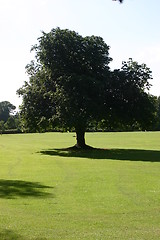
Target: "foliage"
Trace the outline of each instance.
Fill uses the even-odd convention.
[[[4,121],[2,119],[0,122],[0,133],[2,133],[3,132],[5,128],[4,125]]]
[[[2,101],[4,102],[0,102],[0,121],[4,121],[5,122],[7,121],[11,113],[12,114],[13,114],[15,109],[17,108],[14,106],[14,105],[7,101]]]
[[[43,33],[43,36],[39,40],[39,46],[36,45],[31,49],[36,51],[36,63],[32,61],[27,67],[27,71],[30,77],[30,82],[25,84],[18,92],[19,94],[23,96],[23,105],[21,106],[21,110],[28,127],[34,130],[38,127],[45,125],[47,118],[56,125],[57,121],[66,128],[85,128],[89,121],[99,117],[101,113],[101,105],[103,104],[102,91],[104,87],[104,83],[109,71],[108,65],[111,60],[108,53],[109,47],[104,42],[102,38],[93,36],[84,38],[73,31],[65,30],[61,30],[58,28],[52,30],[49,34]]]
[[[148,81],[152,79],[151,70],[144,64],[139,64],[135,61],[130,58],[127,62],[122,62],[122,66],[120,70],[114,70],[111,74],[111,86],[110,95],[111,93],[110,99],[112,99],[111,103],[112,115],[112,124],[116,125],[118,122],[118,125],[127,125],[131,126],[135,125],[139,125],[140,129],[144,129],[143,130],[151,128],[155,124],[156,102],[155,97],[149,94],[148,91],[151,85]],[[113,116],[116,116],[114,121]],[[108,93],[105,95],[108,96]]]
[[[160,130],[160,95],[157,99],[157,121],[156,130]]]
[[[74,31],[64,30],[57,28],[48,33],[43,32],[41,37],[38,40],[38,44],[32,47],[32,51],[35,51],[35,61],[30,61],[32,62],[25,67],[29,76],[29,82],[25,82],[24,86],[18,90],[18,94],[23,97],[23,102],[21,106],[21,114],[23,118],[23,125],[30,131],[44,131],[58,125],[67,130],[74,129],[81,140],[80,144],[85,145],[84,137],[84,133],[93,121],[99,123],[102,119],[111,128],[124,125],[139,125],[142,129],[146,129],[153,124],[154,116],[156,108],[155,105],[155,99],[147,93],[150,87],[149,80],[152,78],[150,69],[144,64],[139,64],[131,59],[127,62],[123,62],[121,69],[110,71],[109,64],[111,60],[109,56],[109,46],[105,43],[101,37],[94,36],[88,37],[83,37]]]
[[[3,133],[11,133],[20,132],[21,130],[21,120],[18,112],[16,113],[15,111],[16,107],[14,105],[7,101],[2,101],[4,102],[0,102],[0,131]]]

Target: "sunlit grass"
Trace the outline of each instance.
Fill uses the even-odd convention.
[[[0,240],[21,240],[37,239],[42,240],[63,239],[88,239],[92,240],[113,239],[160,239],[160,230],[159,226],[160,218],[160,147],[159,143],[160,137],[160,132],[135,132],[131,133],[86,133],[87,144],[97,148],[93,150],[74,152],[66,149],[75,144],[75,133],[56,133],[34,134],[6,135],[0,135]]]

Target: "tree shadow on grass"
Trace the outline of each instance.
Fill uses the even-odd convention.
[[[49,193],[44,190],[49,189],[54,187],[52,187],[46,186],[36,182],[32,182],[17,180],[8,180],[0,179],[0,198],[13,199],[18,198],[22,198],[26,197],[27,198],[31,197],[34,198],[41,198],[54,197],[53,194]]]
[[[70,157],[86,158],[91,159],[105,159],[120,160],[139,161],[158,162],[160,162],[160,151],[156,150],[151,150],[131,149],[106,149],[94,148],[87,150],[75,150],[72,148],[67,148],[65,149],[54,149],[44,150],[40,152],[41,154],[53,156]]]
[[[0,232],[0,239],[3,240],[27,240],[25,239],[21,236],[22,235],[17,234],[10,230],[2,230],[4,231]]]
[[[23,237],[23,236],[16,233],[11,230],[2,230],[4,231],[0,232],[0,240],[27,240],[28,238]],[[35,240],[46,240],[46,238],[40,237],[36,238],[33,239]]]

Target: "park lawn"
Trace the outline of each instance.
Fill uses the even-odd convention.
[[[135,240],[142,239],[160,239],[160,146],[159,142],[160,138],[160,132],[134,132],[130,133],[86,133],[87,143],[98,149],[93,150],[74,152],[67,151],[67,147],[72,146],[75,142],[75,133],[54,133],[32,134],[6,135],[0,136],[0,240],[27,240],[34,239],[38,240],[79,239],[101,240],[105,239],[131,239]]]

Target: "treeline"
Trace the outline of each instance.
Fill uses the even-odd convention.
[[[122,123],[115,123],[117,122],[111,124],[105,120],[101,120],[100,122],[90,122],[90,123],[87,129],[88,132],[101,132],[106,131],[104,132],[123,131],[160,131],[160,97],[155,97],[156,110],[155,115],[156,117],[149,129],[143,129],[136,121],[134,124],[130,125],[125,125]],[[0,133],[6,134],[17,133],[22,133],[34,132],[29,129],[26,126],[20,115],[16,110],[16,108],[14,105],[7,101],[2,101],[4,102],[0,102]],[[63,132],[67,130],[65,129],[59,125],[53,126],[52,124],[48,124],[48,126],[46,127],[41,126],[37,132]],[[68,131],[72,131],[76,130],[74,128],[70,129],[68,127]]]

